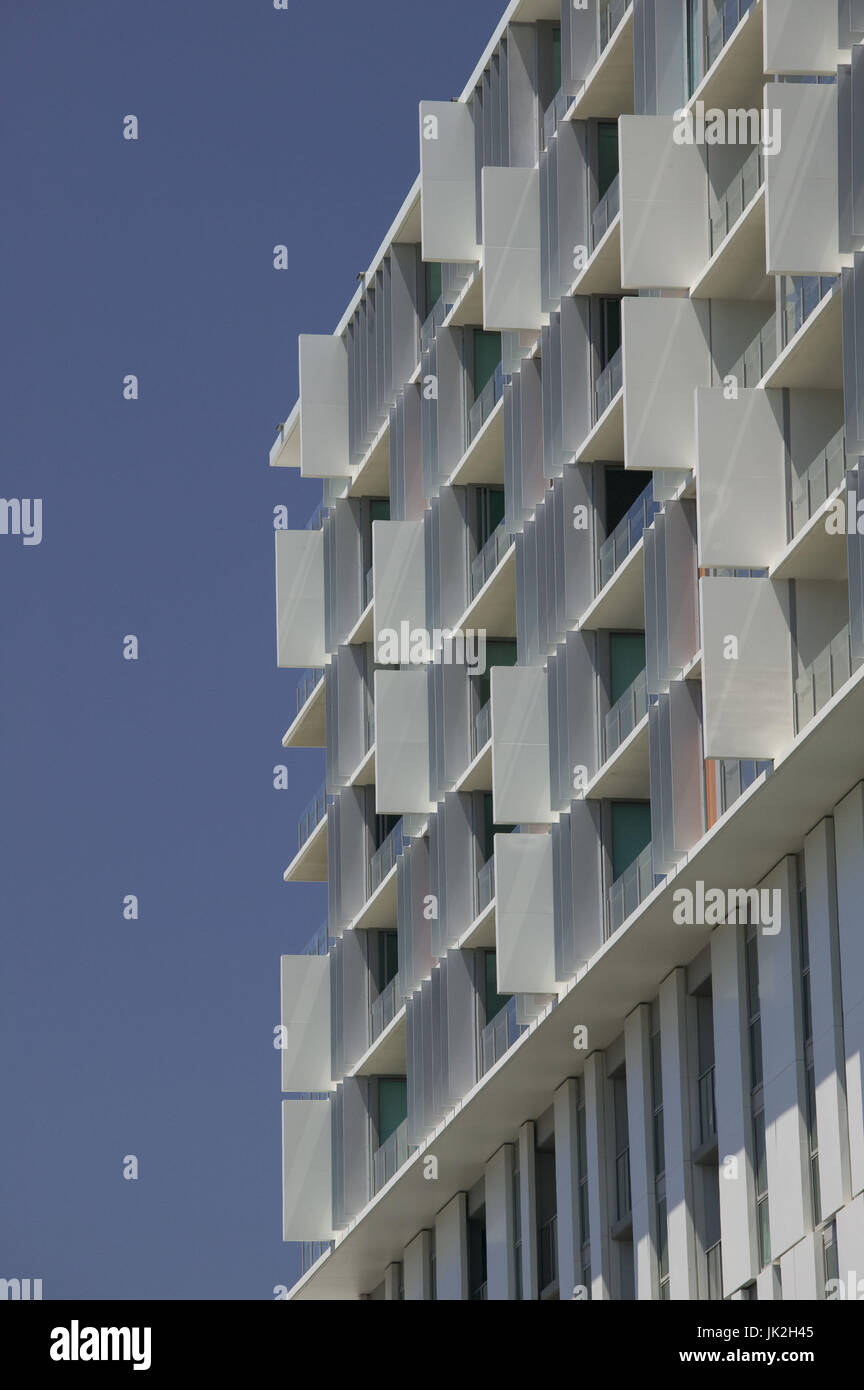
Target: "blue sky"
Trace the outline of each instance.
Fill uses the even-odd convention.
[[[418,164],[417,101],[458,96],[493,28],[504,0],[291,4],[287,13],[262,0],[5,0],[1,9],[0,239],[2,496],[43,499],[43,543],[0,535],[0,1049],[0,1277],[42,1278],[44,1298],[267,1298],[298,1274],[294,1249],[280,1242],[279,1061],[271,1043],[279,1009],[278,956],[302,947],[327,914],[324,886],[284,886],[281,876],[296,844],[296,818],[323,778],[323,752],[292,751],[289,791],[274,791],[272,773],[292,708],[295,674],[276,671],[272,508],[285,503],[292,524],[303,525],[321,488],[266,466],[269,446],[295,399],[297,333],[332,331],[413,180]],[[289,246],[290,270],[273,270],[274,244]],[[123,921],[124,895],[139,896],[139,921]],[[139,637],[140,660],[123,661],[124,635]],[[140,400],[122,400],[126,374],[139,376]],[[139,117],[139,141],[121,138],[126,114]],[[126,1154],[138,1156],[139,1180],[122,1179]]]

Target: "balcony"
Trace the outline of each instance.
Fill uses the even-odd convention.
[[[441,265],[442,281],[442,292],[423,324],[420,332],[421,350],[426,351],[430,348],[440,327],[458,301],[476,268],[475,263],[446,263]]]
[[[623,359],[622,350],[620,347],[599,375],[595,385],[595,422],[600,420],[622,388],[623,384]]]
[[[558,1284],[557,1213],[539,1227],[538,1234],[538,1286],[542,1297],[544,1291]]]
[[[480,1067],[481,1075],[485,1075],[505,1054],[524,1030],[516,1021],[516,1000],[514,995],[507,1003],[483,1029],[480,1038]]]
[[[602,544],[599,551],[599,589],[603,589],[636,545],[660,508],[660,504],[653,500],[653,479],[632,505],[610,535]]]
[[[782,276],[784,304],[782,326],[784,348],[788,345],[825,298],[829,295],[838,283],[838,276]]]
[[[325,521],[329,515],[330,507],[322,501],[315,509],[305,524],[303,529],[307,531],[317,531],[322,529]]]
[[[700,1074],[697,1081],[699,1120],[699,1139],[700,1147],[707,1145],[716,1139],[715,1074],[715,1069],[712,1065]]]
[[[469,447],[479,434],[503,394],[504,382],[503,367],[500,362],[491,377],[469,410],[467,428],[467,442]]]
[[[557,131],[557,127],[564,119],[567,111],[572,102],[572,97],[561,88],[545,111],[543,119],[543,150],[548,148]]]
[[[512,537],[503,521],[488,539],[473,561],[471,568],[471,597],[473,601],[498,567],[512,543]]]
[[[494,899],[495,891],[494,855],[493,854],[478,872],[476,882],[476,915],[480,915]]]
[[[710,220],[711,246],[712,255],[716,252],[739,220],[764,182],[764,163],[761,151],[758,145],[747,159],[743,167],[726,190],[718,199]]]
[[[850,632],[848,624],[805,670],[795,683],[795,727],[798,734],[824,708],[858,668],[858,663],[852,663]]]
[[[763,773],[772,773],[773,761],[726,759],[708,759],[706,763],[706,785],[707,823],[709,828],[732,807]]]
[[[648,712],[647,676],[644,669],[611,708],[606,716],[604,728],[604,747],[605,759],[608,760],[632,732]]]
[[[778,354],[776,314],[771,317],[732,368],[728,374],[736,378],[740,387],[751,389],[756,387],[776,360]]]
[[[327,808],[327,799],[326,788],[323,783],[308,804],[299,820],[298,827],[298,851],[302,849],[317,827],[325,819]]]
[[[295,697],[296,710],[289,728],[282,740],[283,747],[324,747],[326,740],[326,724],[324,690],[325,668],[310,668],[302,672],[296,688]]]
[[[623,19],[628,7],[629,0],[602,0],[600,12],[600,53],[602,54],[610,42]]]
[[[299,714],[324,676],[324,668],[309,668],[302,673],[296,688],[296,713]]]
[[[591,226],[591,250],[595,249],[606,233],[620,210],[620,173],[614,179],[592,213]]]
[[[400,819],[372,857],[370,863],[370,896],[374,893],[394,866],[399,855],[403,852],[405,845],[405,840],[403,828],[403,821]]]
[[[393,1133],[373,1154],[373,1175],[374,1193],[379,1192],[395,1175],[398,1170],[407,1160],[409,1153],[407,1138],[407,1118],[398,1127]]]
[[[618,929],[649,895],[655,887],[655,879],[653,868],[652,848],[650,842],[638,857],[610,887],[608,897],[610,934]]]
[[[709,6],[706,38],[705,71],[708,72],[748,11],[754,6],[756,0],[714,0]]]
[[[302,953],[303,955],[312,956],[322,956],[329,953],[330,941],[328,931],[328,924],[325,922],[313,936],[307,944]]]
[[[398,971],[396,976],[389,982],[374,1001],[371,1008],[371,1042],[375,1042],[393,1020],[402,1006],[402,996],[399,987]]]
[[[846,470],[845,437],[842,427],[830,442],[823,453],[817,458],[804,475],[795,482],[790,503],[790,528],[793,538],[798,535],[809,520],[823,505],[831,494],[843,484]]]

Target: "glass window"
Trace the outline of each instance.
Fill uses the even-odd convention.
[[[612,838],[612,880],[616,881],[634,861],[651,841],[651,811],[649,802],[613,802],[611,806]]]
[[[382,991],[398,973],[398,935],[396,931],[383,931],[378,933],[379,959],[379,984]]]
[[[497,992],[497,977],[496,954],[494,950],[483,951],[484,959],[484,999],[486,1024],[490,1022],[510,1000],[511,995],[502,995]]]
[[[407,1117],[407,1078],[385,1077],[378,1079],[378,1140],[379,1146],[384,1144]]]
[[[614,704],[625,692],[646,667],[645,637],[643,633],[626,632],[610,634],[610,703]]]
[[[475,398],[480,395],[484,388],[493,376],[502,359],[502,342],[500,332],[493,332],[477,329],[473,330],[473,382]]]
[[[598,161],[597,177],[598,181],[598,200],[603,197],[619,172],[618,121],[598,122],[597,131]]]

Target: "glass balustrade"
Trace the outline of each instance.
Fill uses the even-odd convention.
[[[734,376],[740,387],[755,388],[777,358],[777,335],[776,314],[772,316],[735,364],[728,375]]]
[[[653,870],[652,848],[649,843],[638,857],[611,886],[609,893],[609,910],[610,932],[617,930],[638,907],[643,900],[652,892],[655,885],[655,878]]]
[[[646,487],[601,546],[599,552],[600,590],[606,585],[638,542],[660,508],[660,504],[653,500],[653,480]]]
[[[374,892],[393,867],[405,846],[405,840],[402,820],[400,819],[372,857],[370,863],[370,893]]]
[[[710,219],[712,255],[717,250],[750,203],[764,182],[764,164],[761,148],[755,147],[742,168],[725,191],[718,198]]]
[[[630,0],[602,0],[600,11],[600,53],[605,50],[622,20]]]
[[[608,712],[605,721],[605,735],[604,739],[605,755],[607,761],[632,732],[648,710],[647,677],[644,669]]]
[[[380,993],[371,1006],[371,1041],[375,1042],[399,1011],[402,1005],[402,997],[399,988],[399,978],[397,974]]]
[[[783,276],[784,307],[783,312],[783,346],[787,346],[826,296],[830,294],[839,281],[837,276]]]
[[[474,726],[473,756],[476,757],[487,744],[491,737],[491,701],[488,701],[480,710],[475,717]]]
[[[324,676],[324,668],[308,668],[302,672],[296,688],[296,711],[298,715]]]
[[[325,817],[327,809],[327,801],[326,786],[322,785],[308,804],[300,818],[298,828],[298,849],[301,849],[317,826]]]
[[[407,1118],[398,1127],[393,1133],[373,1154],[373,1171],[374,1189],[376,1193],[381,1190],[407,1160],[408,1156],[407,1129]]]
[[[468,444],[472,442],[480,432],[503,394],[504,380],[502,363],[499,363],[489,380],[471,407],[468,416]]]
[[[747,13],[753,6],[756,0],[711,0],[708,11],[706,39],[706,71],[713,65],[723,48]]]
[[[700,1074],[697,1081],[699,1114],[699,1123],[700,1145],[704,1145],[716,1137],[715,1081],[714,1079],[715,1069],[713,1065]]]
[[[598,245],[617,215],[620,209],[620,175],[617,174],[592,214],[592,250]]]
[[[792,537],[796,536],[832,493],[843,483],[846,469],[845,436],[842,428],[803,476],[795,481],[790,504],[790,522]]]
[[[471,570],[471,597],[474,599],[497,568],[512,543],[512,537],[503,521],[491,535],[472,563]]]
[[[623,384],[623,361],[622,350],[620,347],[598,377],[595,386],[595,421],[601,418],[621,389]]]
[[[477,874],[477,914],[481,912],[493,901],[495,894],[494,854],[482,867]]]
[[[504,1055],[518,1038],[523,1030],[516,1020],[516,1000],[514,996],[507,1003],[483,1029],[480,1038],[480,1053],[481,1075],[485,1075]]]
[[[795,707],[796,731],[800,732],[821,710],[851,677],[853,671],[858,669],[858,663],[853,663],[851,651],[850,629],[848,624],[802,673],[795,683]]]

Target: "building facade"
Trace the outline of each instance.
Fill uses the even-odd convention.
[[[864,1295],[864,57],[864,0],[513,0],[459,100],[419,104],[420,174],[335,333],[299,338],[300,398],[271,450],[271,463],[323,481],[323,505],[304,529],[276,531],[278,665],[303,670],[285,746],[325,747],[326,783],[304,817],[286,880],[328,882],[327,921],[304,955],[282,958],[283,1236],[304,1246],[296,1299],[823,1299]]]

